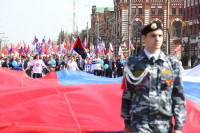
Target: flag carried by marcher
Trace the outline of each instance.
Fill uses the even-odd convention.
[[[113,53],[113,48],[111,42],[109,45],[109,55],[111,56]]]
[[[134,46],[131,40],[130,41],[130,46],[131,50],[135,50]]]
[[[121,46],[119,46],[119,50],[118,54],[121,55],[123,55],[123,52]]]
[[[34,40],[32,43],[34,46],[37,42],[38,44],[38,39],[35,35]]]
[[[87,55],[81,41],[79,37],[79,35],[77,38],[73,49],[80,55],[81,55],[84,60],[87,56]]]

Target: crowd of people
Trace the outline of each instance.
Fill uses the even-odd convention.
[[[0,57],[0,66],[6,68],[19,71],[24,71],[26,72],[28,76],[35,78],[39,78],[49,73],[50,72],[64,70],[77,70],[86,72],[99,76],[103,76],[113,78],[119,77],[123,75],[123,69],[125,64],[125,60],[122,55],[117,58],[116,59],[113,55],[111,59],[109,54],[100,57],[98,54],[93,58],[88,56],[85,60],[79,55],[74,55],[74,56],[66,54],[66,55],[55,54],[49,55],[43,55],[35,54],[32,58],[32,56],[23,57],[25,56],[16,56],[12,55],[5,57]]]

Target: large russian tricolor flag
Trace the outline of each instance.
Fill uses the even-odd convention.
[[[50,73],[46,76],[40,79],[33,79],[29,77],[23,72],[5,69],[0,67],[0,133],[13,133],[17,132],[24,133],[36,132],[39,133],[77,133],[100,132],[116,132],[114,133],[122,132],[124,128],[124,120],[120,117],[121,105],[121,99],[122,93],[121,86],[122,78],[112,78],[100,77],[79,71],[70,71],[64,70]],[[200,90],[200,80],[195,82],[186,81],[185,75],[183,74],[184,86],[187,103],[187,120],[182,133],[199,133],[200,129],[200,102],[199,98]],[[191,75],[191,79],[195,77]]]

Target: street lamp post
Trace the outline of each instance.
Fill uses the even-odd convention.
[[[128,58],[130,55],[130,10],[131,2],[132,1],[128,0]]]
[[[188,67],[191,68],[191,50],[190,37],[189,24],[188,22],[187,25],[187,29],[188,43]]]
[[[169,8],[170,2],[171,1],[167,0],[167,11],[166,24],[166,40],[165,38],[166,42],[166,53],[169,54],[170,54],[170,41],[169,37],[170,39],[169,32]]]
[[[7,37],[0,37],[0,38],[3,42],[2,38],[9,38]],[[2,51],[2,47],[0,43],[0,51]],[[5,39],[4,41],[4,48],[5,46]]]

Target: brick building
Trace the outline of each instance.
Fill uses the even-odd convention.
[[[184,0],[130,0],[130,40],[134,44],[135,50],[131,52],[137,53],[142,49],[143,45],[141,39],[140,31],[143,26],[151,22],[155,21],[159,21],[163,24],[164,28],[164,39],[163,50],[166,51],[166,31],[169,31],[169,36],[170,40],[169,41],[170,43],[168,51],[173,55],[176,48],[181,46],[182,26],[182,15]],[[127,48],[124,48],[122,44],[128,41],[128,0],[113,0],[114,8],[99,8],[95,6],[92,7],[91,22],[91,32],[90,36],[92,41],[94,45],[97,45],[99,40],[101,40],[105,42],[108,51],[108,44],[111,42],[113,45],[114,51],[117,56],[120,44],[122,46],[124,54],[127,56],[128,52]],[[181,53],[179,53],[179,54],[181,58]]]
[[[107,49],[108,51],[109,42],[111,42],[113,41],[114,33],[114,8],[112,7],[105,7],[105,8],[93,6],[92,8],[91,21],[91,31],[92,43],[96,46],[98,43],[98,41],[104,41]]]
[[[190,43],[191,49],[191,62],[192,66],[195,60],[198,56],[198,53],[200,58],[200,23],[200,0],[184,0],[183,15],[183,33],[182,42],[183,46],[182,53],[183,59],[182,61],[185,66],[187,65],[188,57],[188,38],[190,38],[189,45]],[[198,45],[199,43],[199,47]],[[199,54],[198,52],[199,50]]]
[[[170,46],[169,50],[171,54],[174,54],[174,49],[182,44],[180,42],[182,22],[182,18],[183,0],[169,0],[169,4],[166,0],[130,0],[130,39],[131,41],[134,45],[136,50],[133,52],[138,52],[141,50],[142,46],[140,31],[143,26],[151,22],[156,21],[160,21],[163,25],[165,30],[164,35],[164,39],[166,42],[166,33],[167,25],[168,23],[168,27],[170,36]],[[115,14],[115,33],[116,39],[122,39],[120,40],[116,40],[114,44],[115,50],[118,51],[118,49],[119,45],[123,43],[124,41],[128,41],[128,0],[113,0],[114,4]],[[166,51],[166,46],[164,41],[163,49]],[[124,49],[124,53],[127,54],[127,49]],[[169,14],[166,12],[169,11]],[[169,10],[166,9],[168,8]]]

